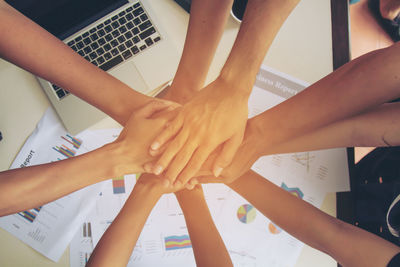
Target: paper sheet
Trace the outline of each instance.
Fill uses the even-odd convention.
[[[0,226],[27,244],[53,261],[58,261],[79,227],[94,205],[96,197],[101,188],[102,184],[96,184],[78,191],[52,202],[37,208],[0,218]],[[12,165],[11,168],[25,167],[64,159],[87,152],[85,132],[82,133],[75,137],[69,135],[63,127],[53,109],[49,108],[37,126],[35,130],[25,143]]]
[[[277,180],[278,186],[281,178],[289,179],[293,183],[308,188],[317,190],[324,193],[329,192],[347,191],[350,189],[349,180],[346,148],[333,149],[289,154],[272,155],[260,158],[253,166],[253,170],[273,181]],[[256,81],[249,99],[249,117],[252,117],[276,105],[293,96],[305,88],[307,84],[285,74],[276,71],[266,66],[262,66],[257,77]],[[286,120],[283,115],[282,120]]]
[[[303,247],[303,243],[294,238],[281,229],[262,214],[246,200],[232,191],[228,201],[223,210],[222,214],[224,227],[220,233],[227,247],[235,266],[239,267],[250,266],[294,266]],[[300,189],[289,187],[282,185],[287,190],[297,192],[300,199],[306,196]]]
[[[127,266],[196,266],[190,241],[183,214],[175,197],[173,194],[165,194],[158,202],[150,214],[140,235],[129,262]],[[91,226],[91,230],[93,243],[94,247],[122,207],[122,202],[118,203],[117,198],[127,198],[132,188],[129,188],[125,193],[118,196],[111,193],[103,193],[112,191],[112,185],[108,184],[103,190],[102,196],[87,219]],[[226,197],[230,194],[230,189],[225,186],[220,184],[214,185],[204,185],[205,196],[216,224],[219,220],[219,216],[227,199]],[[84,267],[86,255],[90,255],[92,250],[88,251],[81,233],[78,233],[75,237],[70,246],[71,267]],[[115,204],[112,212],[108,208],[109,204],[104,205],[105,202],[110,202]],[[125,177],[125,182],[132,182],[131,177]]]
[[[169,266],[195,266],[193,254],[190,241],[182,212],[173,194],[167,194],[162,197],[152,211],[147,220],[129,261],[128,266],[152,266],[156,265]],[[126,175],[123,177],[119,177],[103,182],[104,187],[102,189],[91,212],[86,220],[86,225],[91,225],[91,236],[88,238],[82,236],[83,231],[77,233],[70,245],[70,263],[71,267],[83,267],[98,241],[119,212],[134,187],[136,180],[136,175]],[[108,129],[104,130],[90,131],[90,143],[86,144],[90,149],[94,149],[100,146],[104,141],[111,142],[118,136],[120,129]],[[91,246],[86,245],[90,242]]]

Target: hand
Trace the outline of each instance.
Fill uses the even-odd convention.
[[[192,100],[183,106],[178,115],[162,133],[157,136],[151,146],[150,154],[155,155],[163,152],[153,169],[155,174],[159,174],[165,171],[165,176],[171,184],[177,179],[176,183],[186,184],[189,179],[195,175],[209,155],[220,145],[224,145],[213,163],[213,172],[216,177],[222,172],[223,168],[229,165],[235,153],[242,141],[248,113],[247,100],[247,95],[240,93],[241,91],[222,79],[219,78],[196,94]]]
[[[183,189],[179,190],[175,192],[174,193],[178,200],[179,201],[184,201],[190,198],[201,197],[205,198],[204,197],[204,195],[202,187],[200,184],[198,184],[191,186],[190,189],[187,187]]]
[[[244,139],[233,159],[233,160],[229,166],[225,168],[219,177],[212,176],[212,165],[214,158],[218,155],[219,151],[215,151],[207,160],[203,165],[201,169],[197,174],[196,177],[191,179],[189,183],[193,185],[199,183],[223,183],[228,184],[240,177],[245,173],[250,170],[255,161],[263,154],[261,148],[262,136],[257,129],[257,127],[254,119],[250,119],[247,123]]]
[[[164,128],[171,116],[156,116],[159,114],[176,108],[176,104],[171,102],[155,100],[150,102],[140,109],[134,111],[117,139],[108,145],[116,153],[111,153],[110,156],[114,156],[118,158],[119,165],[116,167],[119,173],[124,174],[140,172],[144,172],[144,164],[154,160],[154,158],[148,154],[148,147],[152,141]],[[173,114],[173,112],[168,112],[167,115]]]
[[[140,186],[150,186],[157,190],[160,194],[174,193],[184,189],[183,185],[175,186],[172,184],[166,184],[165,181],[166,181],[162,176],[158,176],[154,174],[150,173],[142,173],[136,184]]]

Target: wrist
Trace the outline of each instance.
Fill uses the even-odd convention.
[[[204,84],[204,80],[202,79],[199,80],[198,77],[192,77],[189,75],[180,75],[177,73],[173,80],[171,85],[168,89],[168,91],[165,96],[167,99],[175,101],[181,104],[185,104],[187,102],[199,91],[203,88]]]
[[[85,168],[85,172],[89,175],[92,183],[95,183],[112,178],[117,177],[121,175],[118,171],[116,167],[117,161],[113,160],[116,159],[110,154],[113,154],[112,150],[108,144],[95,150],[76,157],[72,158],[72,160],[78,160],[79,164],[74,162],[74,166],[78,166],[84,164]]]
[[[179,202],[183,202],[188,199],[197,199],[203,196],[202,186],[199,184],[194,187],[192,190],[184,189],[177,191],[174,193]]]
[[[110,171],[113,175],[113,177],[117,177],[122,175],[140,172],[143,167],[137,165],[138,160],[134,157],[132,157],[132,152],[136,149],[134,148],[127,149],[129,148],[121,141],[118,141],[107,144],[100,148],[102,154],[104,155],[105,159],[102,163],[106,164]]]
[[[247,128],[248,128],[249,137],[245,138],[251,142],[250,146],[252,147],[252,153],[255,158],[263,157],[266,153],[267,148],[267,142],[264,141],[268,139],[268,138],[264,131],[263,130],[262,126],[262,122],[257,116],[248,120]]]
[[[237,96],[241,98],[245,97],[247,100],[250,95],[255,79],[248,75],[244,76],[243,74],[243,70],[237,74],[235,70],[234,70],[227,68],[224,67],[221,71],[217,79],[218,79],[225,84],[227,85],[222,88],[229,88],[231,89],[229,93],[230,95]]]
[[[150,180],[146,182],[141,182],[141,179],[139,179],[136,184],[134,188],[136,188],[136,191],[140,192],[154,199],[158,199],[157,200],[163,195],[165,189],[164,189],[162,184],[159,182],[152,179],[148,179]]]

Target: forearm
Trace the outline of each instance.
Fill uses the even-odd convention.
[[[284,230],[298,239],[309,245],[330,255],[345,266],[385,266],[394,255],[400,251],[399,247],[359,228],[342,222],[322,212],[306,202],[301,200],[273,184],[252,171],[250,171],[232,183],[228,185],[230,187],[254,205],[258,210]],[[279,206],[274,200],[279,200]]]
[[[361,147],[366,146],[371,147],[394,146],[400,145],[400,103],[389,103],[377,107],[355,116],[339,121],[335,122],[311,132],[288,140],[282,143],[270,146],[266,146],[262,144],[266,139],[261,136],[253,137],[258,140],[257,146],[269,147],[259,155],[287,153],[325,149],[344,147]]]
[[[295,96],[253,118],[256,122],[259,132],[265,136],[269,141],[263,149],[267,150],[270,145],[277,144],[290,139],[330,124],[366,111],[390,100],[397,98],[400,94],[400,82],[395,74],[395,70],[399,68],[400,56],[398,52],[400,49],[400,44],[393,45],[395,46],[370,53],[352,61],[314,84]]]
[[[193,249],[197,266],[233,266],[228,252],[224,244],[214,223],[210,213],[202,191],[201,189],[196,188],[190,191],[186,190],[182,190],[175,193],[182,210],[184,214],[186,223],[192,244]]]
[[[152,209],[162,194],[161,190],[157,186],[138,184],[136,184],[131,194],[118,215],[99,241],[86,266],[126,266],[128,262],[142,229]]]
[[[115,78],[91,64],[55,37],[8,5],[4,1],[0,1],[0,56],[5,59],[31,72],[64,88],[79,97],[102,110],[122,124],[126,122],[133,110],[147,103],[151,98],[138,93],[133,90]]]
[[[170,98],[174,98],[182,104],[186,102],[197,91],[201,89],[204,85],[208,71],[224,29],[233,1],[229,0],[213,1],[215,0],[193,0],[191,4],[190,17],[186,38],[183,51],[177,71],[169,94],[174,95]]]
[[[246,9],[240,29],[229,56],[221,72],[221,77],[226,80],[234,82],[246,95],[250,93],[261,64],[268,50],[280,28],[283,23],[300,0],[286,0],[282,1],[264,0],[249,0]]]
[[[23,168],[10,170],[0,173],[0,216],[1,216],[36,207],[54,200],[91,184],[99,182],[108,178],[112,178],[117,175],[116,170],[116,163],[110,155],[114,155],[107,146],[85,154],[61,161]],[[98,166],[101,161],[101,167]]]

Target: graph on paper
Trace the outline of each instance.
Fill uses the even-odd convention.
[[[112,179],[113,194],[124,194],[126,192],[125,187],[125,180],[124,176],[120,176],[122,177],[119,177]]]
[[[245,205],[241,205],[238,209],[237,214],[238,219],[243,223],[247,224],[253,222],[256,217],[256,210],[252,205],[248,204],[243,204]]]
[[[268,231],[272,234],[276,235],[282,232],[282,229],[273,223],[271,221],[268,225]]]
[[[168,236],[164,238],[165,242],[165,247],[166,251],[183,249],[187,248],[191,248],[192,246],[190,239],[188,235],[184,235],[176,236],[178,235],[174,235],[172,236]]]
[[[21,216],[27,221],[31,223],[35,220],[42,207],[41,205],[40,207],[36,208],[21,212],[17,213]]]
[[[299,189],[301,188],[295,187],[289,187],[283,182],[282,181],[281,188],[282,188],[286,191],[297,197],[301,199],[303,199],[304,195],[304,193]]]
[[[303,153],[294,153],[291,157],[291,158],[295,163],[299,164],[305,168],[307,172],[309,172],[311,167],[312,162],[315,160],[315,156],[313,155],[309,152],[305,152]]]
[[[63,136],[60,136],[64,143],[59,146],[54,146],[53,149],[63,156],[63,158],[70,158],[74,156],[75,156],[77,148],[78,150],[82,144],[82,140],[79,139],[68,134],[67,134]],[[58,160],[61,160],[61,158],[58,158]]]

